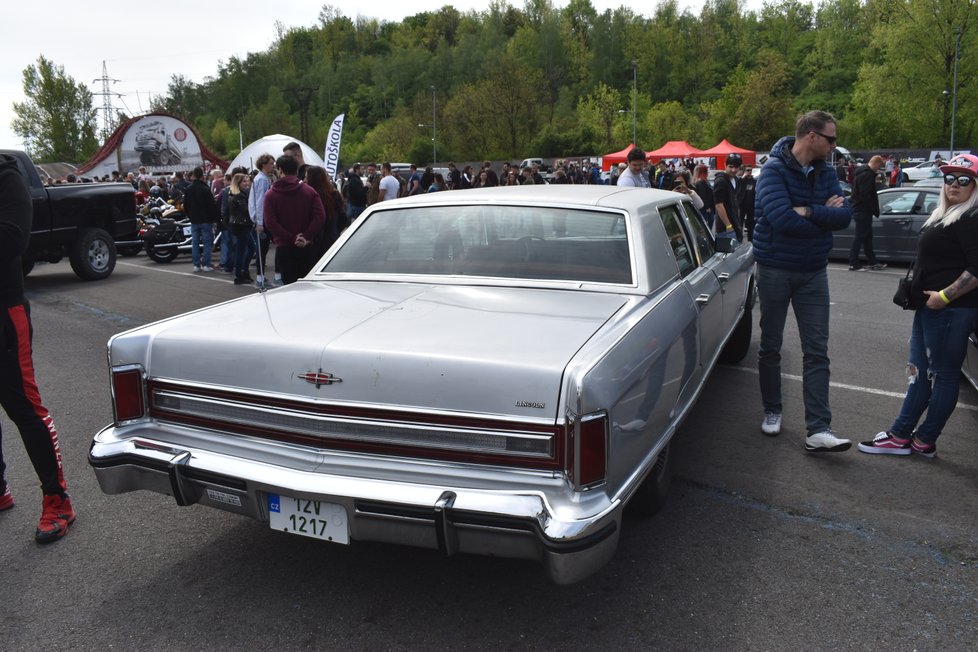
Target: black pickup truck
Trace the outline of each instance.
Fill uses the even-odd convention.
[[[28,251],[23,257],[25,277],[38,261],[55,263],[67,256],[75,273],[83,280],[95,280],[107,278],[114,269],[116,262],[116,240],[134,240],[137,227],[134,189],[128,183],[99,183],[44,185],[33,163],[24,152],[0,149],[0,153],[14,158],[29,186],[33,202],[33,219]]]

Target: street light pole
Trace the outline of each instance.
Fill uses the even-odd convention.
[[[958,26],[955,30],[955,48],[953,72],[952,99],[951,119],[950,142],[950,157],[954,157],[955,124],[956,112],[957,78],[957,74],[959,50],[960,39],[962,32],[962,28]]]
[[[633,74],[633,107],[632,111],[633,121],[633,143],[636,147],[638,146],[637,139],[637,83],[637,60],[632,60]]]
[[[432,93],[432,136],[433,158],[433,166],[437,166],[436,128],[436,88],[433,84],[430,88]]]

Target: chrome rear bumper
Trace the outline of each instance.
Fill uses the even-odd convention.
[[[476,489],[442,483],[430,484],[385,478],[383,473],[367,478],[331,472],[328,463],[295,459],[287,466],[272,462],[284,461],[286,454],[268,456],[272,463],[192,446],[169,444],[149,437],[151,429],[123,438],[113,426],[96,434],[88,457],[103,492],[111,495],[144,489],[172,496],[179,505],[201,504],[268,522],[268,494],[278,494],[342,505],[346,509],[350,539],[409,545],[442,551],[446,555],[459,553],[482,554],[540,561],[551,581],[564,585],[582,580],[603,567],[615,553],[620,533],[621,504],[607,504],[596,514],[583,514],[567,508],[573,501],[555,508],[544,493],[536,489]]]

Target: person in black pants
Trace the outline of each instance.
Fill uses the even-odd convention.
[[[740,174],[738,175],[741,186],[740,199],[740,214],[743,220],[746,236],[749,241],[753,241],[753,235],[755,224],[755,198],[756,180],[752,172],[752,167],[748,165],[741,166]]]
[[[35,379],[32,357],[32,329],[29,304],[24,295],[22,256],[27,248],[32,222],[32,203],[29,190],[13,158],[0,154],[0,309],[0,332],[3,338],[3,346],[0,350],[0,404],[20,433],[29,457],[41,482],[42,497],[42,513],[35,534],[35,540],[40,543],[56,541],[65,535],[69,526],[76,518],[64,479],[57,433],[51,416],[42,404]],[[0,449],[0,512],[14,507],[14,499],[4,477],[5,466]]]
[[[852,206],[855,234],[849,257],[849,271],[861,271],[865,269],[859,262],[860,249],[864,248],[869,270],[883,270],[887,266],[877,261],[872,243],[872,220],[880,215],[880,210],[876,184],[876,174],[884,165],[882,156],[875,155],[871,158],[868,165],[859,165],[854,172],[852,190],[850,201]]]

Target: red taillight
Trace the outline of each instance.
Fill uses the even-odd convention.
[[[607,446],[608,416],[604,412],[582,417],[579,428],[579,441],[577,459],[578,470],[577,477],[579,486],[587,486],[605,481],[607,464]]]
[[[112,372],[112,379],[113,399],[116,423],[124,421],[142,418],[145,412],[143,380],[142,375],[142,370],[137,367],[125,370]]]

